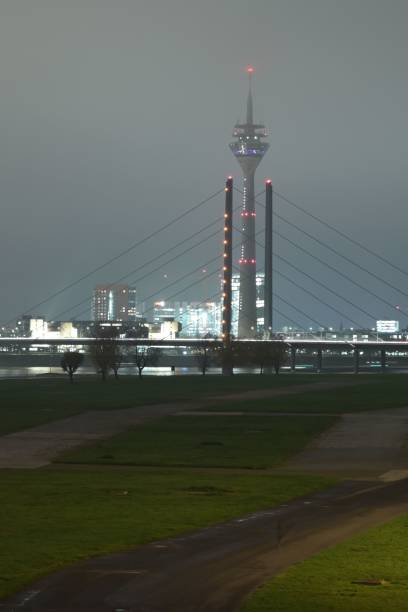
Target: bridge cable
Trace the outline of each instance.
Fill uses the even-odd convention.
[[[112,263],[153,238],[179,221],[192,212],[196,210],[213,199],[224,191],[224,188],[218,190],[206,198],[202,200],[171,220],[142,239],[134,243],[113,257],[107,260],[90,271],[86,273],[40,302],[29,307],[28,310],[33,310],[46,303],[79,283]],[[9,322],[5,324],[8,325],[15,320],[13,319]]]
[[[346,274],[342,272],[322,259],[312,253],[306,249],[279,232],[275,230],[273,232],[282,239],[286,241],[299,250],[334,272],[359,288],[385,304],[395,310],[395,305],[371,290],[365,287]],[[407,313],[401,309],[398,311],[407,316],[408,316],[408,313]]]
[[[275,292],[274,295],[280,300],[286,304],[306,318],[315,323],[320,327],[324,328],[325,326],[308,314],[297,307],[291,304]],[[238,271],[240,270],[239,269],[236,265],[232,266]],[[305,329],[303,325],[302,327],[304,329]]]
[[[283,217],[274,211],[274,216],[285,223],[294,228],[311,239],[332,252],[349,263],[363,271],[382,283],[388,286],[405,297],[408,297],[408,294],[369,270],[363,266],[352,260],[321,240],[309,233],[292,222]],[[258,200],[255,202],[263,208],[265,208],[264,204]],[[234,189],[243,195],[242,191],[235,187]]]
[[[332,294],[348,303],[355,308],[359,310],[364,314],[372,319],[376,320],[376,317],[360,307],[353,302],[344,297],[316,279],[293,264],[286,259],[274,253],[274,256],[284,262],[291,267],[325,289]],[[311,295],[315,299],[340,315],[347,320],[351,321],[360,328],[365,328],[362,326],[350,317],[351,316],[346,315],[330,305],[322,299],[300,285],[277,270],[275,272],[293,284],[298,288]],[[255,239],[256,244],[262,248],[265,246]],[[234,229],[244,235],[244,233],[238,228],[234,226]],[[254,235],[256,236],[264,230],[261,230]]]
[[[214,221],[195,232],[185,239],[179,242],[163,252],[140,265],[128,273],[115,280],[106,287],[111,288],[116,284],[128,278],[133,274],[160,259],[190,240],[224,219],[221,216]],[[133,280],[130,284],[134,285],[154,273],[167,266],[174,261],[202,244],[211,238],[221,231],[221,227],[202,240],[189,247],[169,260],[167,260],[159,266],[138,278]],[[86,298],[55,315],[54,319],[57,319],[71,310],[80,306],[92,300],[92,295]],[[82,313],[86,313],[85,309]],[[237,206],[234,210],[238,208]]]
[[[315,237],[291,222],[276,213],[274,213],[280,220],[295,228],[322,246],[329,250],[349,263],[353,265],[374,278],[380,282],[386,285],[392,289],[396,292],[408,298],[408,294],[400,289],[369,270],[341,253],[329,245],[325,243],[321,240]]]
[[[363,244],[324,220],[308,211],[303,207],[290,200],[282,194],[274,190],[273,193],[279,198],[302,212],[336,233],[358,247],[406,276],[408,276],[408,272],[398,266],[383,256]]]
[[[311,275],[299,268],[288,260],[274,252],[273,251],[273,256],[277,259],[281,260],[287,265],[308,278],[318,285],[338,298],[342,300],[361,312],[365,315],[374,320],[377,320],[377,317],[370,313],[366,310],[362,308],[350,300],[346,298],[332,289],[327,285],[318,280]],[[260,242],[256,240],[256,244],[262,248],[265,247]],[[355,323],[357,323],[351,319],[347,316],[346,318]],[[275,271],[279,274],[278,270]]]
[[[203,282],[203,278],[199,278],[188,285],[179,290],[167,298],[168,301],[176,297],[180,294],[194,286],[198,284]],[[219,273],[219,268],[215,269],[215,270],[207,274],[207,277],[209,277]],[[168,287],[175,284],[183,279],[189,275],[183,275],[183,276],[169,285]],[[154,305],[147,309],[144,314],[153,310],[154,310]],[[154,294],[151,294],[150,298],[156,295],[162,291],[162,288]],[[217,294],[221,293],[220,290]],[[218,258],[221,256],[217,256],[217,260]],[[192,273],[194,272],[190,272],[190,274]]]
[[[155,268],[147,272],[143,275],[132,281],[130,285],[134,285],[149,276],[160,270],[176,260],[199,246],[222,231],[218,228],[217,230],[176,255]],[[174,249],[179,247],[181,243],[178,244],[163,252],[159,255],[128,273],[109,285],[108,288],[111,287],[124,280],[136,272],[141,270],[151,263],[164,256]],[[92,300],[92,296],[88,296],[88,297],[64,310],[59,312],[56,316],[57,318],[78,307]],[[193,235],[196,235],[204,230],[201,230]]]

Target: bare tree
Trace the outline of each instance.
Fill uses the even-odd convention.
[[[111,327],[98,327],[95,331],[95,342],[92,343],[90,347],[90,352],[91,358],[97,370],[101,375],[104,382],[108,375],[109,370],[112,369],[116,378],[118,378],[118,371],[121,364],[122,356],[118,342],[118,333],[116,329]]]
[[[253,344],[251,351],[251,359],[259,368],[259,373],[262,375],[267,367],[272,367],[277,375],[279,374],[281,368],[286,362],[288,357],[287,352],[287,345],[283,342],[266,342],[257,342]]]
[[[275,374],[278,375],[282,366],[288,361],[288,349],[287,345],[283,342],[276,342],[271,346],[272,352],[272,366],[275,370]]]
[[[84,355],[76,351],[66,351],[63,355],[61,362],[61,368],[68,374],[70,382],[73,383],[73,378],[74,374],[80,366],[83,360]]]
[[[258,342],[254,344],[251,350],[251,360],[253,364],[259,367],[259,374],[262,375],[266,366],[271,365],[271,357],[270,346],[264,342]]]
[[[143,371],[146,366],[154,366],[157,362],[160,354],[159,350],[151,347],[141,346],[136,346],[135,359],[136,364],[138,371],[139,378],[142,378]]]
[[[119,369],[122,364],[122,354],[119,347],[117,343],[114,345],[114,349],[111,354],[111,359],[109,367],[111,368],[114,373],[115,380],[116,379],[118,379],[118,373]]]
[[[212,346],[204,345],[199,347],[198,351],[195,355],[194,358],[203,375],[205,375],[214,355],[214,350]]]

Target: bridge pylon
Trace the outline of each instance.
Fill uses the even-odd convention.
[[[273,189],[271,179],[265,180],[265,252],[264,283],[264,339],[271,339],[273,334]]]
[[[230,175],[226,181],[225,192],[224,231],[223,268],[223,288],[222,311],[222,335],[223,347],[222,370],[223,375],[230,375],[233,373],[231,348],[231,332],[232,310],[232,241],[233,219],[233,179]]]

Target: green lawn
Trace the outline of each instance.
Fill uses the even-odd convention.
[[[280,376],[239,375],[231,377],[213,376],[181,376],[165,377],[147,376],[140,380],[135,377],[123,377],[116,381],[111,378],[104,384],[98,379],[86,376],[78,376],[74,384],[70,385],[66,379],[10,380],[0,380],[0,435],[52,421],[93,409],[111,410],[155,403],[175,401],[203,400],[205,397],[249,390],[282,388],[303,384],[350,380],[349,375],[284,374]],[[335,391],[312,391],[294,396],[284,396],[266,400],[220,403],[219,410],[270,411],[295,410],[312,412],[329,411],[334,413],[408,405],[408,378],[403,374],[380,375],[360,375],[357,380],[365,383],[346,388],[340,388]]]
[[[79,375],[72,386],[67,379],[9,380],[0,380],[0,435],[59,419],[88,410],[96,409],[111,410],[161,402],[182,401],[218,394],[264,388],[275,388],[308,383],[318,383],[328,379],[311,374],[307,375],[288,375],[279,376],[242,375],[233,377],[211,376],[179,376],[167,377],[147,376],[140,380],[136,377],[120,377],[118,381],[111,378],[105,383],[93,377]]]
[[[1,534],[0,561],[0,599],[39,577],[67,564],[92,556],[120,550],[195,529],[278,504],[289,499],[330,485],[334,481],[320,477],[223,474],[207,474],[203,472],[173,471],[147,472],[122,471],[106,469],[102,471],[43,470],[39,471],[0,471],[0,514]]]
[[[401,612],[408,610],[408,516],[404,516],[326,551],[298,565],[294,566],[257,591],[248,601],[244,607],[242,612],[382,612],[386,611]],[[384,581],[383,585],[373,586],[355,583],[366,580],[377,580]]]
[[[268,410],[331,411],[333,416],[258,417],[250,415],[227,417],[223,416],[169,417],[142,426],[103,442],[63,455],[64,461],[84,463],[150,465],[159,467],[155,470],[128,470],[108,467],[74,469],[61,465],[38,471],[0,470],[0,514],[1,536],[0,559],[0,597],[4,597],[38,577],[65,565],[92,556],[120,550],[209,525],[264,508],[330,485],[334,480],[321,477],[309,476],[206,472],[204,466],[264,468],[275,465],[299,450],[315,436],[333,423],[338,412],[405,405],[405,377],[396,375],[360,377],[369,384],[329,391],[311,392],[242,404],[230,404],[229,409]],[[108,410],[166,401],[200,400],[207,395],[335,380],[343,381],[344,376],[297,375],[219,377],[221,376],[147,377],[141,381],[134,377],[124,377],[118,381],[109,380],[106,384],[84,376],[71,385],[65,380],[0,381],[0,433],[5,433],[92,409]],[[363,587],[351,584],[354,577],[339,583],[355,565],[356,579],[362,578],[362,554],[370,564],[378,562],[368,543],[357,544],[355,550],[338,548],[324,554],[344,558],[344,569],[339,572],[334,558],[332,574],[320,591],[318,581],[327,561],[319,562],[320,556],[307,562],[322,566],[298,566],[273,583],[271,589],[289,579],[295,570],[305,572],[302,580],[294,578],[293,594],[308,593],[307,586],[315,584],[325,603],[320,607],[278,607],[274,605],[253,610],[316,612],[345,609],[362,612],[377,608],[352,607],[348,600],[345,608],[328,607],[329,590],[338,584],[339,597],[351,592],[375,594],[375,590],[399,594],[405,583],[397,571],[389,587]],[[376,550],[386,550],[382,562],[393,554],[392,542],[405,542],[406,521],[392,537],[384,532]],[[201,468],[194,470],[182,469],[189,466]],[[263,597],[261,590],[256,598]]]
[[[359,411],[383,409],[408,406],[408,377],[404,374],[398,375],[373,375],[362,378],[360,384],[328,390],[303,392],[299,394],[242,402],[225,402],[216,407],[208,408],[215,411],[274,412],[322,412],[336,414]]]
[[[58,461],[71,463],[100,464],[114,464],[148,466],[180,466],[262,468],[274,466],[301,449],[313,438],[335,422],[336,417],[304,416],[287,417],[219,416],[171,416],[132,429],[107,440],[59,455]]]

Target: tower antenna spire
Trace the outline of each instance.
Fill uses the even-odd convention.
[[[252,76],[254,72],[254,68],[252,66],[248,66],[247,69],[248,76],[249,82],[249,86],[247,102],[247,110],[246,121],[247,125],[253,125],[253,110],[252,87]]]

